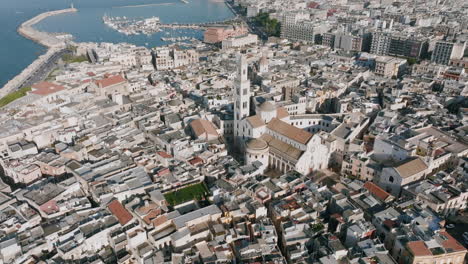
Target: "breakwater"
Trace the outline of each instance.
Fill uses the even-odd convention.
[[[17,31],[21,35],[26,38],[30,39],[48,48],[47,52],[39,57],[19,74],[4,85],[2,89],[0,89],[0,98],[11,92],[20,88],[36,73],[58,53],[64,50],[66,46],[65,41],[56,37],[52,34],[36,30],[33,26],[48,17],[68,13],[77,12],[77,9],[73,8],[67,8],[69,9],[58,10],[42,13],[32,18],[21,24]]]

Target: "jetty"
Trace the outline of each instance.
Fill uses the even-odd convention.
[[[65,45],[64,41],[57,38],[52,34],[45,32],[40,31],[34,28],[33,26],[48,17],[68,13],[77,12],[77,8],[69,8],[67,9],[59,10],[47,12],[40,14],[33,18],[21,24],[17,31],[21,35],[38,43],[49,48],[59,47]]]
[[[62,53],[66,47],[66,40],[58,38],[53,34],[37,30],[33,26],[48,17],[68,13],[78,12],[78,9],[72,7],[67,9],[51,11],[40,14],[28,20],[20,25],[17,32],[24,37],[34,41],[48,48],[48,51],[44,54],[40,56],[19,74],[12,79],[0,89],[0,98],[11,92],[20,88],[32,78],[41,68],[52,60],[57,58],[57,55]]]

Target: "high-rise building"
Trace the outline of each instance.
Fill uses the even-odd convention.
[[[426,41],[412,37],[393,35],[391,37],[388,55],[397,56],[401,56],[415,58],[420,58],[424,57],[427,52],[428,46],[427,40]]]
[[[390,34],[381,32],[376,32],[372,34],[372,39],[370,52],[374,54],[381,55],[387,55],[389,51],[390,47],[391,38]]]
[[[234,112],[234,137],[235,141],[240,142],[243,128],[240,124],[243,119],[249,116],[250,112],[250,82],[248,78],[248,63],[246,57],[242,54],[238,54],[238,62],[237,77],[235,81]]]
[[[347,51],[361,51],[362,47],[362,38],[360,37],[347,34],[335,34],[334,44],[334,48],[337,49],[341,49]]]
[[[335,38],[335,34],[333,33],[326,33],[322,34],[322,45],[327,47],[334,48]]]
[[[304,41],[313,42],[315,41],[314,28],[314,24],[310,21],[301,21],[300,17],[296,14],[285,14],[281,22],[281,38],[299,41]]]
[[[379,55],[386,55],[407,57],[416,58],[422,58],[426,55],[428,47],[427,41],[419,39],[414,37],[410,37],[398,35],[386,32],[373,32],[372,35],[372,39],[370,51],[371,53]]]
[[[322,45],[335,49],[339,49],[347,51],[360,51],[362,50],[363,40],[361,37],[349,34],[337,33],[326,33],[322,34]]]
[[[465,48],[466,46],[466,42],[461,43],[457,43],[444,41],[438,41],[436,44],[432,54],[431,61],[440,64],[448,65],[450,61],[451,60],[455,60],[460,59],[463,57]]]

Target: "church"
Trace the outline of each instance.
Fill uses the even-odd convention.
[[[254,106],[256,115],[251,115],[251,99],[250,82],[248,78],[248,63],[245,54],[239,54],[237,60],[237,76],[234,87],[234,143],[244,154],[244,160],[247,165],[259,160],[262,164],[261,170],[273,169],[284,173],[291,170],[295,170],[306,175],[314,170],[327,168],[333,148],[333,142],[328,140],[328,132],[334,128],[332,124],[326,124],[327,119],[317,115],[290,116],[287,110],[283,107],[278,107],[275,101],[266,101]],[[264,55],[260,61],[260,67],[264,72],[267,67]],[[301,128],[292,124],[300,124]],[[314,129],[317,127],[323,127],[323,129]],[[318,131],[314,135],[311,131]]]

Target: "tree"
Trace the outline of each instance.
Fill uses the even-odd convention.
[[[278,20],[274,19],[270,19],[269,14],[267,13],[259,13],[254,19],[255,22],[260,25],[269,36],[275,36],[279,37],[280,36],[281,24]]]
[[[417,63],[418,62],[416,58],[407,58],[407,61],[409,65],[413,65]]]

